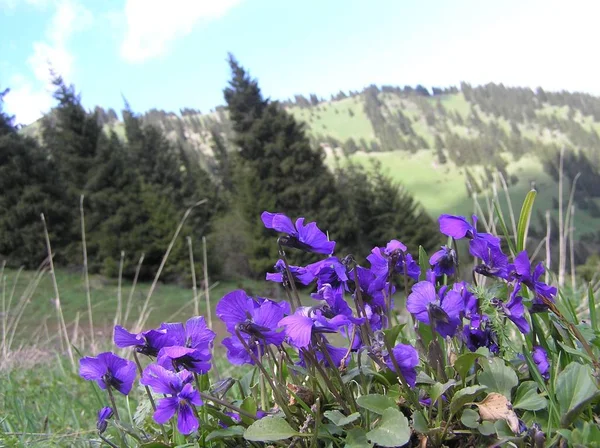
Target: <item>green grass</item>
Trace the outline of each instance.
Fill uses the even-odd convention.
[[[46,273],[32,296],[20,323],[16,338],[16,344],[36,344],[56,338],[57,316],[54,301],[54,291],[50,274]],[[165,321],[174,321],[186,319],[193,314],[193,289],[170,284],[159,283],[150,300],[151,315],[147,324],[149,328]],[[59,269],[56,276],[60,294],[62,308],[70,335],[74,332],[77,315],[79,315],[79,332],[88,332],[89,326],[84,278],[81,273],[74,273]],[[90,279],[93,314],[95,333],[98,337],[110,337],[118,300],[118,280],[93,275]],[[211,304],[214,317],[214,307],[220,298],[229,291],[240,288],[252,293],[278,297],[282,297],[282,292],[277,285],[272,283],[242,279],[238,281],[231,281],[214,284],[210,292]],[[138,283],[132,297],[132,307],[129,322],[122,322],[123,326],[137,319],[151,283]],[[33,278],[34,272],[26,271],[19,276],[16,288],[15,301],[19,298]],[[16,271],[8,270],[5,272],[7,289],[12,289],[16,276]],[[123,304],[130,294],[132,284],[124,280],[122,288]],[[200,314],[206,314],[205,300],[201,296],[200,303]],[[216,332],[223,331],[216,321]]]
[[[329,135],[344,143],[347,139],[352,138],[357,142],[363,137],[368,143],[376,138],[370,121],[364,112],[362,100],[357,104],[352,97],[337,101],[321,103],[315,108],[308,109],[296,107],[291,107],[287,109],[295,118],[306,123],[307,129],[312,135],[320,134],[323,135]],[[350,115],[349,110],[355,115]]]
[[[392,178],[399,182],[420,201],[431,216],[435,218],[443,213],[456,214],[468,216],[475,212],[473,200],[468,196],[464,167],[457,167],[450,161],[443,165],[438,164],[434,151],[424,150],[412,154],[405,151],[397,151],[381,153],[357,153],[350,158],[354,161],[368,165],[370,157],[379,160]],[[510,160],[507,166],[508,175],[515,174],[518,178],[518,182],[509,188],[514,213],[518,216],[520,205],[531,187],[531,182],[534,181],[538,192],[534,208],[532,226],[538,226],[536,211],[544,215],[547,210],[551,210],[551,214],[558,220],[558,211],[553,209],[553,197],[558,198],[558,185],[543,169],[538,159],[533,154],[516,161]],[[596,230],[598,221],[582,210],[577,210],[575,217],[575,236]],[[468,166],[469,171],[477,178],[483,175],[483,166]],[[503,193],[499,191],[501,207],[507,211],[506,201]],[[570,185],[564,185],[565,208],[567,203]]]

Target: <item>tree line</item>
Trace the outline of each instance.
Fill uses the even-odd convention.
[[[40,122],[40,138],[29,137],[20,132],[3,108],[0,96],[0,256],[10,265],[34,268],[47,257],[40,214],[44,214],[52,242],[55,262],[58,266],[82,267],[81,218],[83,209],[90,271],[116,276],[123,256],[123,275],[133,277],[140,256],[144,254],[140,278],[149,278],[156,272],[165,251],[185,211],[202,199],[208,201],[193,208],[174,246],[164,272],[166,279],[176,280],[189,276],[189,247],[185,237],[189,235],[198,269],[202,260],[200,239],[205,236],[208,242],[208,267],[212,274],[220,277],[257,276],[270,269],[277,256],[271,233],[259,221],[263,210],[283,212],[293,217],[303,216],[327,229],[342,249],[360,259],[371,250],[370,244],[383,244],[391,238],[400,238],[414,251],[420,244],[430,249],[437,245],[435,223],[406,191],[383,174],[380,167],[339,166],[331,170],[325,165],[323,153],[312,148],[303,126],[276,102],[264,98],[258,84],[234,58],[230,56],[231,79],[224,91],[229,127],[211,126],[209,138],[212,154],[208,163],[183,139],[169,139],[165,132],[184,132],[175,125],[170,130],[144,119],[127,104],[122,112],[124,126],[121,134],[112,124],[115,120],[115,111],[86,110],[77,91],[57,76],[54,81],[56,106]]]

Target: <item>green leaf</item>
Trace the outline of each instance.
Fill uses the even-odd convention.
[[[419,246],[419,264],[421,272],[419,280],[423,281],[423,280],[427,279],[425,277],[427,272],[430,268],[429,259],[425,250],[422,246]]]
[[[525,251],[527,235],[529,227],[530,219],[533,208],[533,206],[537,192],[535,190],[531,190],[527,195],[524,200],[519,219],[517,227],[517,252]]]
[[[411,432],[407,418],[395,407],[390,407],[384,411],[379,425],[374,429],[367,433],[368,440],[377,445],[385,447],[395,447],[404,445],[410,440]]]
[[[594,294],[592,284],[591,286],[591,282],[588,286],[588,305],[590,316],[590,322],[591,326],[594,331],[599,331],[600,329],[598,325],[598,320],[596,310],[596,306]]]
[[[494,422],[497,437],[501,439],[506,438],[511,438],[515,436],[515,434],[510,428],[508,424],[505,420],[498,420]]]
[[[482,358],[486,358],[481,354],[472,352],[468,352],[458,356],[454,362],[453,366],[454,368],[463,380],[466,379],[467,374],[473,366],[476,360]]]
[[[510,401],[511,397],[511,392],[514,387],[518,385],[518,379],[515,371],[511,368],[506,366],[504,360],[496,357],[491,359],[484,363],[482,363],[483,371],[479,374],[478,379],[479,383],[488,387],[488,392],[496,392],[502,394]]]
[[[346,432],[345,444],[345,448],[370,448],[374,445],[368,441],[366,432],[360,428],[354,428]]]
[[[301,434],[294,430],[284,418],[278,417],[265,417],[256,421],[244,431],[244,438],[249,441],[257,441],[259,442],[284,440],[296,436],[306,436],[306,434]]]
[[[464,409],[461,417],[461,421],[464,426],[470,428],[474,429],[479,427],[480,421],[480,417],[477,411],[473,409],[468,408]]]
[[[237,426],[231,426],[227,428],[212,431],[205,439],[207,442],[212,440],[225,438],[232,437],[238,437],[244,435],[244,427],[235,425]]]
[[[256,415],[257,411],[257,405],[255,400],[252,396],[248,396],[243,401],[240,408],[253,415]],[[252,419],[241,414],[241,418],[242,422],[248,425],[252,424],[255,420]]]
[[[600,395],[598,388],[592,378],[592,370],[590,366],[572,362],[558,375],[556,386],[556,393],[561,413],[561,425],[567,428],[584,408],[584,407]]]
[[[328,411],[324,412],[324,416],[334,423],[335,425],[339,426],[343,426],[353,422],[359,418],[360,418],[360,413],[356,412],[351,414],[347,417],[338,410]]]
[[[363,408],[375,413],[382,415],[389,408],[397,408],[396,402],[392,399],[384,395],[378,394],[371,394],[369,395],[364,395],[357,398],[357,404]]]
[[[584,361],[590,363],[592,362],[592,360],[589,355],[588,355],[584,352],[573,348],[559,341],[557,341],[561,348],[566,352],[573,356],[580,358]]]
[[[412,416],[413,428],[416,432],[423,433],[423,434],[428,433],[429,429],[429,428],[426,420],[421,411],[414,411]]]
[[[538,411],[547,407],[547,400],[537,392],[538,388],[536,382],[532,381],[526,381],[521,383],[517,389],[513,403],[513,408],[534,411]]]
[[[481,392],[487,388],[486,386],[479,385],[467,387],[456,392],[452,398],[450,405],[450,410],[451,414],[456,414],[465,404],[470,402]]]
[[[518,254],[517,253],[514,243],[511,237],[501,210],[498,205],[497,201],[494,201],[494,208],[503,232],[506,240],[509,246],[510,252],[514,255]]]
[[[496,428],[493,422],[489,421],[483,421],[478,427],[479,432],[483,435],[488,436],[496,433]]]
[[[140,448],[170,448],[171,446],[164,443],[163,442],[153,441],[154,442],[150,442],[144,443],[139,445]]]
[[[429,393],[432,405],[451,387],[457,384],[454,379],[450,379],[447,383],[443,384],[438,382],[431,387]]]
[[[406,324],[398,324],[393,327],[385,330],[383,331],[386,343],[390,345],[389,346],[393,347],[396,345],[396,341],[400,333]]]

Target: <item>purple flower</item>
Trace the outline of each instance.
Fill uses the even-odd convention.
[[[376,279],[374,288],[380,290],[384,288],[386,282],[389,281],[389,276],[391,272],[395,272],[401,275],[405,275],[405,269],[407,275],[417,281],[420,274],[420,267],[413,259],[411,254],[407,253],[407,249],[405,245],[399,241],[395,240],[391,240],[384,248],[376,247],[372,249],[371,254],[366,258],[371,264],[371,271],[375,274]]]
[[[542,377],[547,380],[549,379],[549,372],[550,366],[546,350],[540,346],[533,346],[532,358],[538,369]]]
[[[321,288],[324,284],[328,284],[341,294],[344,289],[348,289],[347,285],[348,279],[346,266],[336,257],[329,257],[329,258],[307,265],[306,270],[312,275],[317,278],[317,287]]]
[[[107,429],[108,423],[108,419],[109,419],[113,416],[113,412],[112,408],[108,407],[104,407],[98,412],[97,423],[97,428],[100,434],[101,434]]]
[[[474,294],[470,292],[469,287],[469,283],[462,281],[453,284],[452,289],[460,294],[463,300],[465,312],[465,316],[469,317],[473,313],[477,313],[478,298]]]
[[[157,359],[157,364],[162,367],[169,370],[178,370],[185,369],[196,373],[203,374],[207,373],[211,367],[211,351],[209,348],[197,349],[180,346],[172,346],[170,347],[165,347],[159,351]]]
[[[289,313],[290,309],[289,303],[284,301],[278,303],[265,299],[255,299],[250,297],[242,290],[236,290],[225,295],[216,306],[216,314],[225,324],[228,331],[234,336],[237,330],[241,333],[262,341],[267,344],[279,345],[283,342],[284,336],[282,332],[278,332],[278,322],[283,318],[284,314]]]
[[[542,297],[547,299],[553,301],[558,289],[554,287],[550,286],[539,280],[545,271],[542,263],[539,263],[531,273],[531,264],[526,251],[523,251],[515,257],[514,262],[510,267],[511,277],[521,283],[525,284],[535,295],[532,306],[531,312],[545,311],[548,308],[541,298]]]
[[[315,276],[312,272],[309,272],[306,268],[297,266],[290,266],[289,267],[291,275],[293,276],[294,280],[299,282],[304,285],[308,285],[314,280]],[[266,280],[281,283],[287,283],[287,274],[284,261],[280,259],[277,262],[274,267],[277,272],[273,273],[266,273]]]
[[[215,333],[207,327],[206,320],[202,316],[199,316],[188,319],[185,326],[181,323],[162,323],[160,329],[165,331],[171,341],[171,345],[190,348],[203,351],[211,349],[215,337]]]
[[[347,354],[347,349],[343,347],[337,347],[333,346],[328,343],[324,343],[330,358],[334,365],[335,366],[330,365],[328,357],[324,355],[321,348],[311,352],[316,358],[318,362],[326,367],[332,367],[339,368],[345,355]],[[301,350],[299,354],[300,360],[299,365],[303,367],[307,367],[306,366],[304,351]],[[346,357],[345,364],[347,364],[350,359]]]
[[[241,422],[241,417],[238,413],[230,411],[226,411],[222,413],[230,418],[233,423],[237,424]],[[225,421],[221,420],[218,423],[220,427],[224,428],[228,428],[230,423]]]
[[[344,299],[342,294],[335,290],[329,284],[325,284],[315,293],[311,294],[312,299],[321,300],[326,301],[326,306],[322,307],[321,310],[324,316],[328,318],[332,318],[338,315],[344,315],[353,323],[359,325],[363,323],[364,319],[354,318],[352,314],[352,310]]]
[[[285,334],[290,344],[297,348],[304,348],[309,346],[313,334],[332,333],[336,333],[342,327],[349,326],[352,322],[346,315],[338,315],[330,319],[326,318],[320,309],[312,307],[298,307],[294,314],[287,316],[280,320],[278,325],[285,327]]]
[[[470,243],[470,252],[473,256],[481,259],[483,263],[475,267],[475,272],[488,277],[508,278],[508,258],[502,251],[499,246],[492,245],[487,240],[480,238],[475,238]]]
[[[168,396],[159,400],[153,416],[155,421],[160,424],[166,423],[177,413],[177,428],[180,433],[187,435],[197,430],[199,425],[198,421],[194,413],[195,407],[203,404],[200,394],[193,387],[191,383],[192,379],[192,375],[187,371],[173,372],[156,365],[149,365],[144,371],[140,382],[144,385],[151,387],[155,394],[162,394]]]
[[[266,211],[262,213],[261,218],[266,228],[271,229],[288,234],[288,238],[280,238],[282,245],[299,249],[310,252],[325,254],[333,254],[336,243],[328,240],[327,235],[318,228],[314,221],[304,226],[304,218],[298,218],[294,226],[290,218],[285,215],[280,213],[274,214]]]
[[[104,390],[108,387],[111,387],[126,395],[130,392],[136,376],[136,367],[134,362],[123,359],[110,352],[104,352],[95,357],[85,357],[80,360],[80,369],[79,374],[83,379],[96,381],[99,387]]]
[[[136,347],[136,351],[145,355],[155,357],[162,347],[173,345],[170,337],[164,329],[146,331],[138,334],[131,333],[121,326],[117,325],[114,328],[114,342],[117,347],[121,348],[132,347]]]
[[[442,246],[442,248],[431,256],[429,260],[429,264],[434,267],[434,272],[436,277],[444,275],[450,276],[454,274],[457,263],[458,262],[456,252],[451,248],[447,246]]]
[[[522,297],[518,295],[521,287],[518,283],[512,292],[509,300],[506,304],[498,299],[494,299],[493,303],[500,308],[504,315],[512,321],[523,334],[529,333],[530,329],[529,323],[525,317],[525,308]]]
[[[474,351],[481,347],[487,347],[492,352],[497,353],[499,349],[497,344],[495,335],[489,326],[489,321],[486,315],[483,316],[473,312],[470,317],[470,325],[464,325],[462,337],[469,350]]]
[[[410,345],[402,344],[397,344],[392,350],[392,354],[395,359],[402,374],[410,387],[414,387],[416,383],[416,367],[419,363],[418,354],[415,348]],[[385,358],[386,365],[392,370],[395,371],[394,363],[388,354]]]
[[[455,216],[446,214],[442,214],[439,218],[440,232],[445,235],[457,239],[467,238],[472,240],[476,240],[478,239],[486,241],[490,246],[500,247],[500,238],[487,233],[478,233],[476,229],[477,222],[477,218],[474,214],[472,217],[473,225],[468,222],[464,216]]]
[[[444,337],[453,336],[461,322],[461,315],[464,311],[464,301],[460,293],[453,290],[445,290],[438,295],[433,284],[427,281],[423,281],[413,285],[411,294],[407,297],[406,307],[408,311],[414,315],[417,320],[429,325],[434,325],[439,334]],[[433,324],[430,319],[434,320]]]
[[[238,337],[236,331],[240,333],[245,342],[257,357],[259,348],[255,343],[258,343],[263,354],[267,344],[281,345],[286,335],[277,329],[280,327],[279,322],[290,310],[289,303],[285,302],[278,303],[265,299],[256,300],[250,297],[242,290],[236,290],[224,296],[216,306],[216,314],[225,324],[232,337],[224,339],[223,343],[228,349],[227,355],[230,362],[237,365],[246,364],[254,364],[252,358]]]

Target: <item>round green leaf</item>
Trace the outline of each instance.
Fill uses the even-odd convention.
[[[482,363],[484,371],[479,374],[478,379],[479,383],[488,387],[488,392],[496,392],[502,394],[509,400],[511,399],[511,390],[518,385],[518,379],[515,371],[511,368],[506,366],[504,360],[496,357],[491,359],[486,362]]]
[[[275,441],[287,439],[296,436],[302,435],[293,429],[286,420],[280,417],[265,417],[256,421],[252,425],[248,427],[244,433],[244,439],[251,441]]]
[[[378,394],[371,394],[369,395],[364,395],[357,398],[357,404],[363,408],[375,413],[382,415],[388,408],[396,408],[397,406],[394,400],[384,395]]]
[[[407,419],[396,407],[392,407],[385,410],[382,415],[381,421],[377,427],[367,433],[368,440],[375,444],[384,447],[395,447],[404,445],[410,440],[411,432]]]
[[[461,417],[461,421],[463,425],[469,428],[476,428],[480,425],[480,420],[479,413],[473,409],[466,408],[463,412]]]
[[[537,411],[547,407],[547,400],[537,392],[537,383],[533,381],[526,381],[521,383],[517,389],[513,403],[513,408],[533,411]]]

